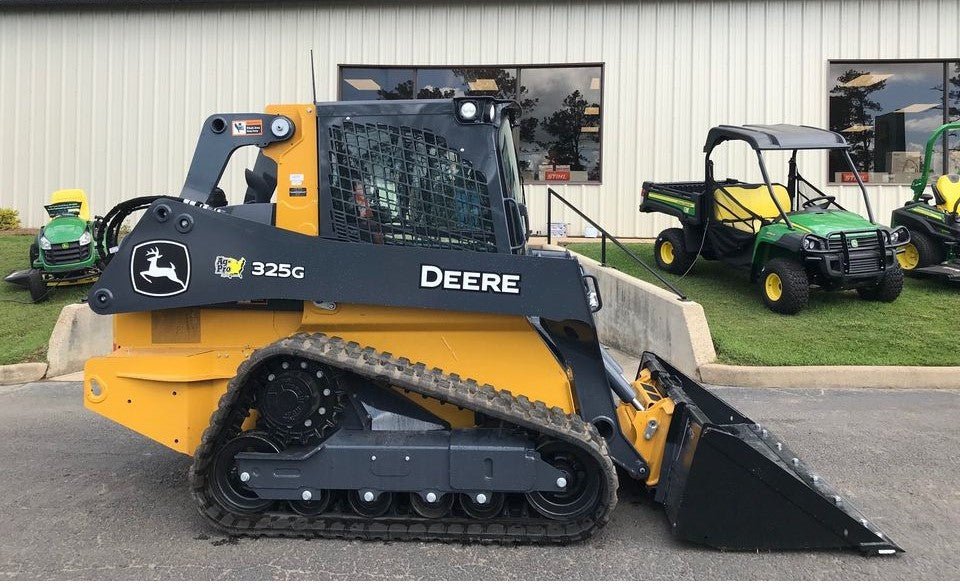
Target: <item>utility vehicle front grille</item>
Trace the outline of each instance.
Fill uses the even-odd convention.
[[[90,258],[90,245],[85,245],[81,246],[78,242],[73,242],[68,244],[54,244],[50,250],[44,250],[43,252],[45,263],[52,265],[60,265],[71,264],[81,262]]]
[[[448,146],[444,137],[428,130],[403,126],[345,121],[340,125],[331,125],[329,131],[329,150],[332,223],[337,237],[344,240],[368,243],[496,252],[496,240],[487,187],[487,178],[455,149]]]

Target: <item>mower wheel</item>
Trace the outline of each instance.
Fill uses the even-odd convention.
[[[656,263],[659,268],[670,273],[682,275],[687,271],[696,259],[696,255],[686,250],[683,230],[679,228],[670,228],[661,232],[655,241],[654,254]]]
[[[795,314],[805,307],[809,299],[809,281],[804,267],[795,260],[787,258],[775,258],[765,263],[759,278],[760,293],[766,306],[773,311],[782,314],[790,315]]]
[[[32,269],[29,274],[28,281],[28,288],[31,298],[34,303],[42,302],[47,300],[49,292],[46,284],[43,279],[40,271],[36,269]]]
[[[33,268],[35,263],[39,258],[39,248],[36,242],[35,242],[30,245],[29,251],[29,255],[30,267]]]
[[[901,292],[903,287],[904,277],[904,272],[896,262],[892,267],[887,270],[877,285],[871,287],[857,288],[857,291],[861,299],[874,301],[891,302],[897,299]]]
[[[910,242],[906,244],[903,252],[897,254],[897,258],[899,265],[905,273],[911,273],[916,269],[939,264],[944,261],[944,255],[942,249],[927,235],[923,233],[911,232],[910,237]]]

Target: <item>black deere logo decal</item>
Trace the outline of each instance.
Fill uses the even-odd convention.
[[[184,292],[188,289],[190,274],[190,255],[185,245],[172,241],[158,240],[141,243],[133,248],[131,259],[131,282],[135,291],[143,295],[157,297],[175,296]]]
[[[521,276],[517,274],[507,274],[488,272],[444,269],[437,266],[422,264],[420,275],[420,288],[440,288],[448,290],[454,290],[511,294],[520,294],[520,286]]]

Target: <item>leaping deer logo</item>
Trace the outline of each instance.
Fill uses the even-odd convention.
[[[145,254],[149,265],[148,269],[139,272],[140,276],[149,283],[153,283],[152,278],[165,278],[174,282],[185,288],[186,284],[179,278],[174,263],[170,261],[168,266],[160,266],[158,262],[162,255],[157,247],[152,247]]]

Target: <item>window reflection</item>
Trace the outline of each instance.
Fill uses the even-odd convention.
[[[340,72],[341,76],[340,89],[341,99],[347,101],[388,99],[411,99],[414,95],[414,69],[342,68]]]
[[[420,99],[445,99],[464,96],[488,96],[503,99],[514,99],[516,92],[517,70],[500,68],[453,68],[449,69],[418,69],[417,80],[418,91],[416,97]]]
[[[411,68],[345,67],[340,69],[340,97],[344,100],[391,99],[445,99],[464,96],[488,96],[518,101],[522,112],[514,131],[519,153],[518,165],[524,180],[540,182],[599,182],[601,178],[601,86],[602,68],[598,66],[531,66],[527,67],[433,67]]]
[[[519,144],[522,173],[527,180],[555,182],[600,181],[600,67],[546,67],[522,69],[520,75],[521,86],[535,99],[524,107],[519,123]]]
[[[831,129],[843,134],[851,145],[851,156],[867,182],[908,184],[920,174],[923,151],[930,134],[945,122],[944,101],[944,66],[942,62],[902,63],[832,63],[830,67],[831,85],[829,101]],[[830,155],[830,180],[834,182],[854,182],[854,177],[844,170],[842,159],[836,152]],[[942,172],[942,147],[934,158],[934,172]]]

